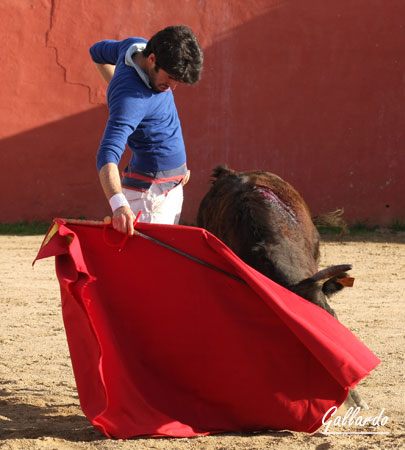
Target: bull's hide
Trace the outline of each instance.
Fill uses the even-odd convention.
[[[139,236],[129,238],[121,250],[110,243],[119,242],[124,237],[109,227],[72,224],[56,219],[44,241],[36,259],[56,256],[56,270],[61,289],[63,317],[82,410],[93,425],[108,436],[123,438],[141,435],[189,436],[224,431],[247,431],[270,429],[284,429],[313,432],[319,427],[326,411],[345,400],[349,390],[380,362],[356,337],[328,313],[273,282],[244,263],[218,239],[202,229],[181,226],[138,224],[137,230],[223,270],[220,272]]]

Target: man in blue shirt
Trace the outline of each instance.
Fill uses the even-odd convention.
[[[93,45],[90,49],[90,54],[100,74],[109,85],[107,91],[107,102],[109,110],[109,117],[97,155],[97,166],[102,187],[113,211],[113,227],[119,231],[130,234],[134,233],[133,224],[137,213],[141,211],[140,221],[162,223],[178,223],[182,206],[183,196],[182,186],[188,177],[185,148],[179,119],[174,101],[173,92],[178,83],[195,84],[200,80],[203,62],[203,54],[196,37],[189,27],[182,25],[168,27],[157,33],[148,41],[142,38],[133,37],[122,41],[104,40]],[[125,168],[121,182],[118,165],[127,144],[133,153],[129,165]]]

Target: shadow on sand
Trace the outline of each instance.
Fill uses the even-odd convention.
[[[69,410],[78,409],[76,404],[47,405],[43,406],[35,405],[21,402],[8,393],[4,390],[0,390],[0,440],[15,439],[35,439],[43,437],[49,437],[58,438],[70,441],[84,441],[99,440],[104,438],[88,421],[83,415],[77,414],[68,414]],[[66,412],[66,414],[61,414],[61,412]]]

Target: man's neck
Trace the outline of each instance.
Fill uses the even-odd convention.
[[[132,58],[135,64],[139,67],[147,74],[148,74],[147,62],[147,58],[141,53],[143,52],[138,52],[134,54],[133,53]]]

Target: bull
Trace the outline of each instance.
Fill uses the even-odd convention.
[[[324,309],[336,318],[336,314],[328,302],[328,298],[345,287],[350,279],[347,273],[352,267],[347,264],[329,267],[320,271],[318,269],[320,257],[320,236],[313,222],[308,208],[302,197],[291,185],[275,174],[263,171],[238,172],[219,165],[213,172],[214,181],[211,188],[200,203],[197,218],[197,225],[209,231],[221,240],[246,263],[284,287]],[[348,402],[367,409],[367,407],[356,391],[351,390]]]

